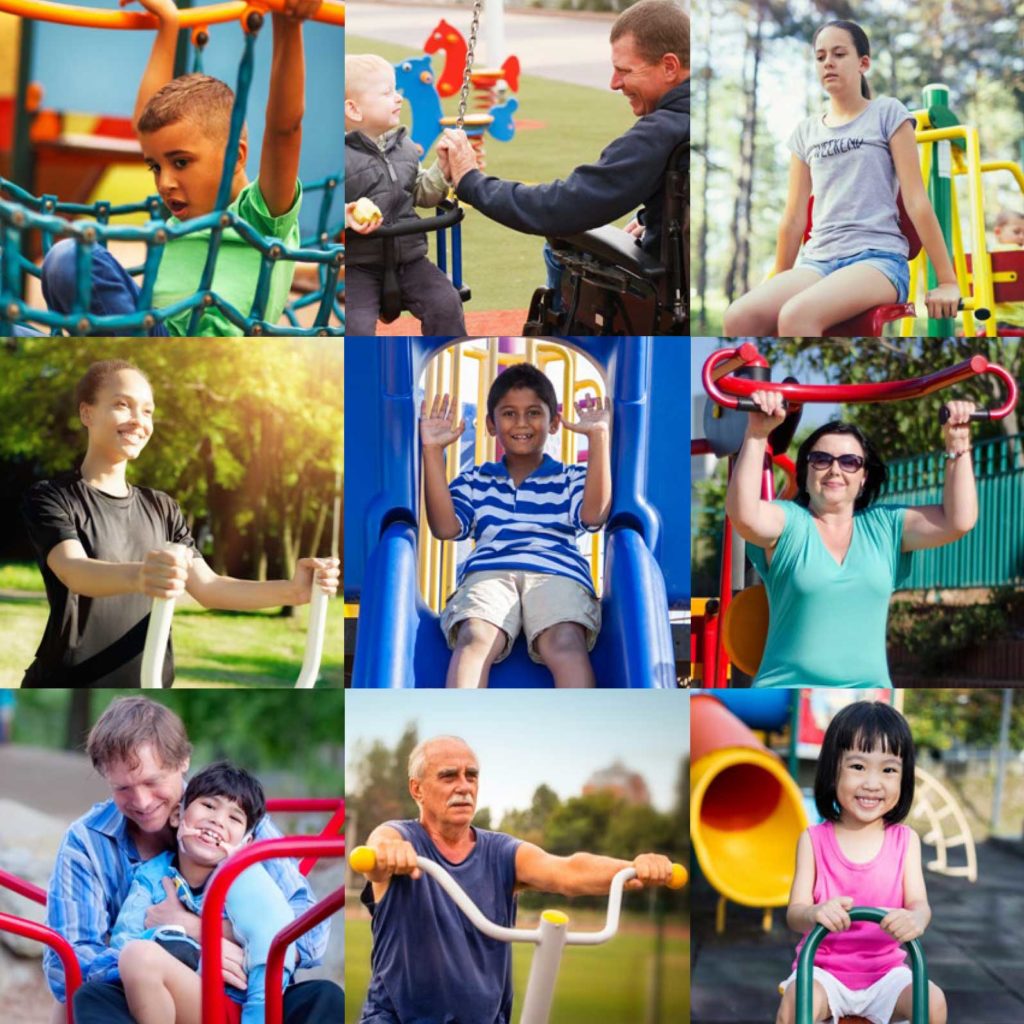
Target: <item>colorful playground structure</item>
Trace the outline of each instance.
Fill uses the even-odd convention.
[[[605,925],[600,931],[568,932],[569,917],[561,911],[545,910],[541,914],[538,926],[532,929],[507,927],[495,924],[486,916],[443,866],[431,859],[421,856],[417,860],[417,867],[426,875],[417,884],[437,883],[452,900],[471,924],[489,938],[505,943],[526,942],[536,946],[519,1016],[519,1024],[548,1024],[561,957],[566,945],[597,945],[609,941],[617,933],[624,885],[637,875],[633,867],[622,868],[613,878],[610,886]],[[372,847],[362,846],[354,849],[349,860],[353,870],[363,873],[372,871],[376,864],[376,852]],[[673,864],[672,877],[666,884],[669,889],[678,890],[686,884],[688,874],[683,864]]]
[[[525,359],[548,372],[565,409],[587,393],[612,397],[612,508],[603,533],[594,537],[590,554],[596,589],[602,601],[603,627],[591,657],[599,687],[675,687],[679,657],[673,649],[673,630],[679,630],[689,598],[689,544],[677,515],[686,500],[688,479],[671,456],[678,427],[678,382],[685,349],[670,339],[629,338],[543,340],[496,338],[456,342],[435,338],[388,338],[372,344],[353,339],[346,340],[346,434],[361,441],[347,446],[345,575],[347,651],[354,652],[352,686],[374,688],[443,687],[449,654],[437,616],[453,589],[458,555],[453,543],[433,540],[421,512],[418,431],[419,401],[447,392],[455,397],[456,410],[478,424],[462,436],[458,459],[450,459],[448,476],[497,455],[483,428],[486,392],[501,368]],[[491,669],[492,687],[551,687],[548,670],[530,660],[521,636],[509,657]],[[576,461],[575,436],[563,430],[561,461]]]
[[[952,256],[962,296],[963,334],[973,337],[976,332],[988,336],[1020,334],[1024,332],[997,328],[997,319],[990,314],[996,303],[1024,301],[1024,249],[1010,252],[991,252],[987,243],[983,175],[1009,172],[1024,198],[1024,171],[1017,162],[982,160],[978,128],[961,123],[949,106],[949,87],[934,83],[923,88],[922,108],[913,110],[922,174],[948,250]],[[938,282],[908,218],[900,221],[911,247],[910,288],[907,303],[876,307],[828,330],[829,336],[879,336],[885,323],[899,321],[899,336],[908,338],[920,332],[915,328],[916,301]],[[953,336],[956,324],[952,319],[928,319],[926,336]],[[966,232],[961,222],[961,205],[955,184],[958,177],[967,183]]]
[[[1004,400],[993,409],[978,408],[972,416],[975,420],[1002,419],[1016,406],[1018,387],[1009,371],[978,354],[951,367],[912,379],[858,384],[800,384],[792,378],[773,383],[769,365],[753,343],[746,342],[736,348],[721,348],[709,356],[702,369],[702,384],[709,397],[704,416],[705,437],[691,441],[691,456],[712,454],[729,460],[729,470],[743,440],[747,413],[755,408],[749,397],[755,391],[767,388],[781,392],[787,403],[787,418],[770,436],[762,484],[762,500],[773,500],[776,496],[775,469],[781,470],[787,479],[782,497],[795,495],[795,467],[786,453],[794,437],[804,403],[877,403],[921,398],[984,374],[994,377],[1002,384]],[[702,686],[712,688],[729,686],[733,665],[748,676],[754,676],[761,662],[768,625],[769,608],[764,586],[744,587],[743,556],[736,557],[740,542],[735,539],[727,516],[723,528],[722,555],[717,599],[696,599],[691,640],[691,673]],[[940,423],[946,409],[939,409]]]
[[[690,835],[699,868],[717,894],[715,932],[725,933],[727,902],[761,910],[763,931],[771,930],[773,909],[787,906],[794,872],[797,841],[802,831],[819,819],[812,800],[806,799],[797,782],[800,758],[817,758],[825,724],[840,704],[856,698],[842,691],[731,691],[691,695]],[[933,776],[918,765],[915,770],[915,799],[908,822],[920,821],[924,828],[922,839],[929,855],[924,862],[929,871],[974,882],[978,876],[975,845],[967,821],[955,797]],[[788,763],[768,746],[765,737],[788,731]],[[892,700],[892,690],[871,693],[875,700]]]
[[[230,176],[223,176],[215,211],[172,228],[158,196],[136,201],[138,181],[114,188],[126,195],[112,201],[96,193],[117,183],[117,169],[142,159],[130,123],[134,90],[124,85],[140,79],[155,19],[147,13],[121,11],[113,0],[92,0],[91,6],[76,6],[33,0],[0,0],[0,11],[21,16],[16,91],[0,113],[0,335],[17,326],[43,332],[144,334],[170,314],[192,310],[191,334],[205,308],[216,305],[245,334],[343,334],[341,212],[342,132],[307,131],[299,170],[307,203],[300,219],[302,238],[298,249],[264,237],[226,211]],[[255,59],[264,15],[278,7],[283,0],[231,1],[182,11],[192,57],[181,47],[175,73],[199,69],[233,83],[237,94],[224,168],[232,168],[244,118],[248,118],[250,153],[259,153],[264,128],[260,114],[269,79],[269,61]],[[343,90],[338,30],[344,27],[344,4],[328,0],[304,33],[311,73],[307,91],[306,124],[329,124],[336,118],[336,96]],[[124,249],[126,261],[141,260],[130,272],[139,277],[141,293],[135,313],[100,319],[89,313],[89,254],[95,245]],[[167,309],[152,308],[153,284],[166,242],[201,231],[210,231],[209,256],[195,295]],[[234,309],[213,288],[222,234],[231,228],[262,255],[260,275],[251,309]],[[66,315],[47,311],[27,284],[40,276],[39,259],[61,236],[75,239],[80,269],[75,307]],[[303,295],[294,294],[285,311],[286,324],[269,324],[265,319],[270,273],[279,259],[311,264],[317,283]],[[84,48],[82,29],[89,28],[90,60],[119,70],[117,76],[86,73],[87,66],[66,56]],[[125,47],[125,34],[134,31],[140,45]],[[238,22],[231,34],[221,25]]]
[[[222,969],[223,912],[229,888],[240,873],[255,863],[279,857],[300,858],[299,871],[306,876],[320,858],[345,858],[345,841],[342,835],[345,817],[344,799],[287,798],[267,800],[268,813],[328,813],[331,818],[318,836],[285,837],[258,841],[242,847],[221,864],[209,882],[203,901],[201,919],[202,1024],[219,1024],[228,1019]],[[283,1024],[283,969],[286,950],[290,944],[345,906],[345,888],[341,885],[280,931],[271,943],[266,972],[266,1024]],[[0,929],[42,943],[55,951],[65,970],[67,998],[65,1006],[67,1024],[74,1024],[73,996],[82,983],[82,974],[74,949],[63,936],[44,924],[11,914],[0,913]],[[48,898],[44,889],[0,869],[0,885],[44,907]]]

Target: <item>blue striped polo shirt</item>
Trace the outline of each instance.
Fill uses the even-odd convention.
[[[459,475],[449,486],[455,513],[462,527],[456,541],[472,537],[476,543],[474,551],[459,567],[458,584],[471,572],[503,570],[528,571],[568,577],[595,594],[588,562],[578,549],[577,538],[584,532],[596,532],[601,526],[587,527],[580,519],[587,468],[583,465],[565,465],[545,454],[540,465],[516,487],[503,461],[485,463]]]

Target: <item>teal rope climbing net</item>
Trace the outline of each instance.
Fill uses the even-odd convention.
[[[51,333],[144,335],[168,318],[190,310],[187,336],[194,336],[204,312],[215,307],[246,335],[289,336],[340,336],[344,333],[343,278],[344,246],[336,241],[344,228],[343,201],[336,220],[332,220],[333,199],[343,179],[340,173],[303,186],[304,195],[320,194],[316,231],[301,239],[298,249],[261,234],[227,208],[253,73],[255,41],[264,19],[260,12],[251,9],[244,15],[245,41],[238,72],[225,160],[214,211],[172,226],[160,198],[154,194],[139,202],[115,206],[103,201],[90,204],[66,203],[51,195],[37,196],[0,176],[0,336],[10,334],[15,326],[37,325]],[[147,250],[143,262],[128,272],[141,279],[135,313],[105,316],[90,313],[92,252],[96,246],[106,247],[110,241],[143,242]],[[44,255],[60,237],[75,240],[75,298],[67,314],[31,307],[23,296],[25,275],[41,278],[41,269],[28,255],[29,232],[39,231]],[[208,252],[196,293],[164,308],[153,308],[153,291],[163,252],[168,242],[209,230]],[[213,290],[212,285],[223,235],[231,229],[260,254],[260,266],[251,308],[244,313]],[[290,302],[285,309],[286,324],[270,324],[265,318],[273,268],[282,259],[317,265],[318,281],[316,289]],[[112,218],[145,212],[150,218],[144,225],[114,224]],[[316,306],[316,313],[311,327],[300,326],[299,311]],[[201,45],[197,48],[195,67],[201,67]]]

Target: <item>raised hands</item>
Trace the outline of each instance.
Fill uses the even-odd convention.
[[[426,448],[435,448],[442,449],[458,440],[466,429],[465,419],[455,420],[455,404],[448,394],[435,395],[428,415],[425,399],[421,404],[420,419],[420,434],[422,446]]]
[[[948,420],[942,425],[942,432],[946,450],[949,454],[962,455],[968,453],[971,447],[970,426],[970,417],[976,408],[974,402],[957,400],[945,403],[949,414]]]
[[[589,396],[575,403],[578,420],[574,423],[565,418],[562,419],[562,426],[569,430],[589,437],[597,433],[606,433],[610,431],[612,416],[612,405],[609,397],[602,398]]]

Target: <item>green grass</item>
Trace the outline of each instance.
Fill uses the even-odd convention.
[[[45,593],[42,576],[36,563],[32,562],[8,562],[0,565],[0,590],[15,590],[36,592],[41,594]]]
[[[175,612],[173,633],[176,671],[175,687],[234,686],[287,687],[295,684],[303,658],[309,607],[298,608],[294,617],[285,620],[272,611],[244,613],[212,612],[195,607],[182,607]],[[16,600],[0,599],[0,635],[5,638],[0,650],[0,686],[18,686],[26,668],[31,662],[49,614],[45,599]],[[343,686],[343,606],[340,599],[329,603],[324,651],[318,688]]]
[[[553,1024],[639,1024],[646,1019],[648,991],[653,963],[654,933],[627,918],[623,922],[624,931],[602,946],[567,948],[560,966],[552,1015]],[[346,956],[346,1024],[354,1024],[358,1019],[369,981],[370,927],[366,920],[347,919],[345,928]],[[689,941],[683,938],[671,938],[666,941],[662,974],[663,984],[660,1019],[665,1022],[689,1020]],[[527,944],[515,944],[513,955],[515,1006],[521,1007],[533,951]],[[574,914],[570,926],[586,930],[600,928],[598,920],[578,920]]]
[[[486,173],[529,183],[540,183],[566,177],[576,166],[596,161],[603,149],[636,121],[624,97],[609,90],[565,84],[527,75],[520,80],[518,119],[543,122],[543,127],[519,131],[510,143],[501,143],[486,135]],[[543,238],[515,233],[468,208],[462,235],[465,278],[474,295],[466,310],[526,309],[534,288],[544,283],[545,275],[541,253]],[[349,35],[345,44],[348,53],[372,52],[394,62],[411,55],[409,49]],[[444,101],[445,114],[457,112],[457,97]],[[412,123],[406,108],[402,121]],[[434,160],[432,151],[427,158],[427,165]],[[435,63],[435,72],[440,73],[441,65]]]

